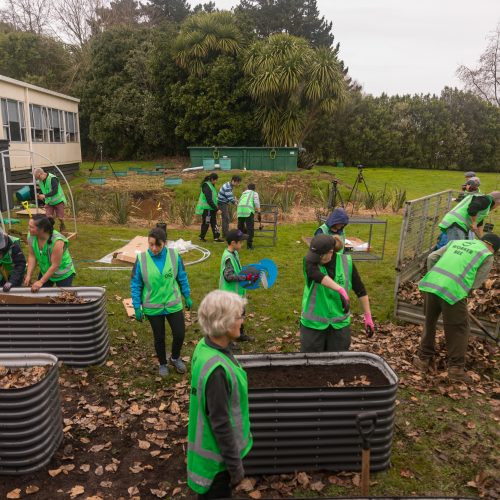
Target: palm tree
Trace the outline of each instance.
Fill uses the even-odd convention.
[[[343,70],[337,58],[336,50],[326,47],[312,48],[308,42],[304,39],[285,34],[275,34],[252,45],[245,54],[244,70],[248,78],[249,93],[258,104],[257,117],[262,126],[263,135],[268,145],[279,146],[301,144],[310,132],[316,118],[322,112],[332,112],[346,98],[347,88]]]
[[[232,13],[228,11],[208,13],[204,12],[191,16],[182,24],[180,32],[174,44],[174,59],[179,66],[193,74],[200,76],[205,73],[205,63],[215,56],[220,55],[237,55],[242,49],[242,37]]]

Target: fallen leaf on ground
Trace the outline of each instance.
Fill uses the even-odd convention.
[[[400,476],[402,477],[409,478],[413,478],[415,477],[413,473],[408,469],[402,469],[400,472]]]
[[[256,491],[253,491],[248,494],[250,498],[257,499],[261,499],[262,495],[260,491],[258,490],[254,490]]]
[[[139,488],[138,490],[137,486],[132,486],[127,489],[127,490],[130,496],[138,495],[139,493]]]
[[[33,494],[39,491],[39,487],[35,485],[30,485],[26,487],[25,491],[27,495]]]
[[[58,468],[60,469],[49,470],[48,473],[51,477],[54,477],[58,475],[62,472],[62,469]]]
[[[84,493],[85,489],[84,488],[82,485],[76,485],[69,491],[70,497],[70,498],[74,498]]]
[[[12,490],[6,494],[7,499],[19,499],[20,497],[21,490],[19,488],[15,488],[17,489]]]
[[[151,493],[157,497],[160,498],[164,498],[167,494],[167,492],[159,489],[150,489]]]
[[[150,448],[151,444],[147,441],[142,440],[138,440],[140,450],[141,449],[146,450]]]

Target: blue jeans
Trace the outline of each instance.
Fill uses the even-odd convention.
[[[464,240],[468,239],[468,234],[459,227],[455,225],[453,225],[446,230],[446,234],[448,239],[448,241],[459,240]]]

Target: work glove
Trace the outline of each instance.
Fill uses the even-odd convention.
[[[346,315],[349,311],[350,307],[349,302],[349,298],[348,294],[344,288],[340,288],[338,291],[342,303],[342,307]]]
[[[191,310],[193,305],[192,298],[191,300],[190,296],[186,296],[188,297],[185,297],[185,305],[187,310]]]
[[[134,309],[135,315],[135,319],[140,322],[142,322],[144,318],[144,314],[141,308],[140,307]]]
[[[6,282],[3,286],[3,292],[8,293],[12,287],[12,283],[8,282]]]
[[[259,274],[256,274],[250,273],[245,276],[247,281],[250,281],[251,283],[255,283],[257,282],[259,278]]]
[[[374,334],[375,328],[372,317],[370,313],[364,313],[364,317],[365,331],[368,338],[371,338]]]

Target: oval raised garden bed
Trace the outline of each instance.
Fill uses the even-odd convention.
[[[247,474],[275,474],[299,471],[331,470],[356,471],[361,469],[361,439],[356,424],[357,415],[375,411],[377,419],[371,441],[371,471],[379,471],[388,468],[390,463],[396,395],[398,383],[397,375],[381,357],[370,353],[343,352],[311,354],[297,353],[242,355],[236,357],[248,374],[251,429],[254,439],[254,446],[245,459],[244,466]]]
[[[63,425],[59,387],[57,358],[51,354],[37,353],[0,353],[0,474],[7,475],[31,473],[47,465],[63,438]]]
[[[2,318],[0,325],[0,352],[24,352],[28,351],[47,352],[55,355],[67,365],[75,367],[84,367],[103,363],[107,357],[109,349],[109,337],[107,319],[105,289],[100,287],[74,287],[67,290],[76,294],[77,302],[53,302],[60,297],[61,291],[57,289],[42,289],[35,295],[26,288],[14,288],[7,294],[0,294],[0,314]]]

